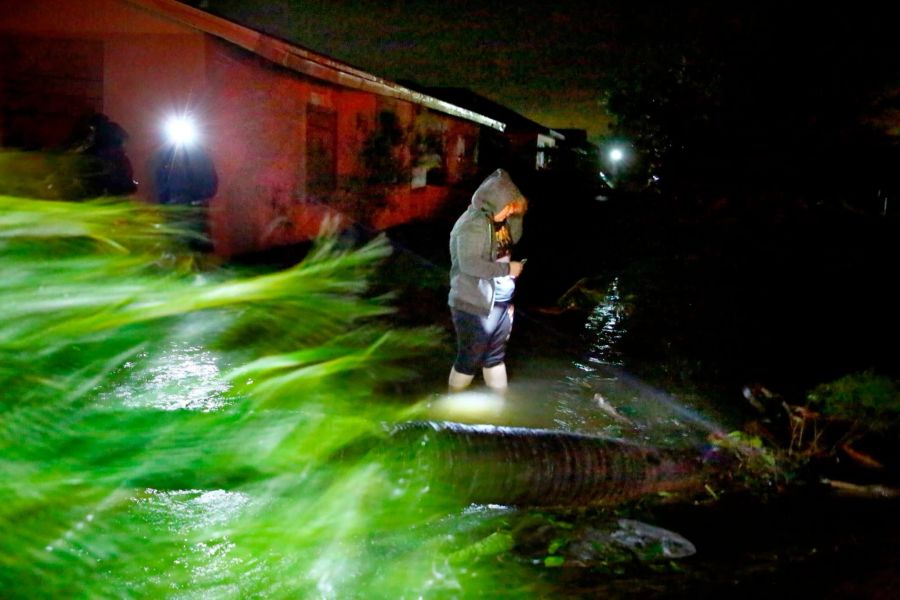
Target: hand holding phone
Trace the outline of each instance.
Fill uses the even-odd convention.
[[[510,261],[510,276],[515,279],[520,275],[526,263],[527,259],[524,259],[520,261]]]

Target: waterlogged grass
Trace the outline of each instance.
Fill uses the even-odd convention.
[[[223,268],[194,271],[195,262],[171,243],[177,228],[155,207],[116,201],[69,203],[0,197],[0,395],[0,596],[7,598],[107,597],[128,598],[400,598],[508,595],[527,596],[528,584],[516,589],[497,581],[478,557],[509,549],[507,534],[492,534],[491,515],[457,519],[464,507],[450,495],[436,493],[393,461],[387,430],[409,412],[406,404],[383,393],[387,383],[410,374],[411,359],[430,350],[437,336],[430,330],[393,331],[380,319],[391,311],[386,298],[368,295],[367,278],[389,249],[381,239],[355,251],[339,250],[325,239],[296,267],[268,274],[242,274]],[[503,566],[503,577],[519,580],[514,564]]]

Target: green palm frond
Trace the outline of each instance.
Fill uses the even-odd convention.
[[[427,589],[437,556],[419,556],[412,545],[386,563],[369,540],[429,512],[426,497],[399,499],[379,457],[386,424],[398,419],[409,403],[380,394],[381,382],[404,373],[411,359],[434,346],[434,330],[393,331],[380,319],[391,311],[386,298],[367,295],[368,276],[390,248],[382,238],[356,251],[341,250],[325,239],[298,266],[278,272],[242,276],[227,267],[203,272],[172,268],[164,256],[177,253],[160,208],[119,201],[67,204],[0,197],[0,301],[5,317],[0,327],[0,589],[3,597],[350,597],[370,585],[379,585],[387,597],[400,597],[409,589]]]

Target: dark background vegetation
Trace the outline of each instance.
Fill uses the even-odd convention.
[[[890,131],[897,128],[898,88],[898,41],[891,31],[889,11],[861,4],[849,7],[762,3],[703,3],[689,7],[670,5],[650,18],[641,10],[625,15],[614,32],[618,58],[605,66],[602,85],[610,112],[617,118],[612,133],[632,141],[640,155],[639,173],[655,172],[672,191],[706,196],[727,192],[757,207],[763,199],[778,204],[862,203],[873,209],[877,193],[897,194],[897,144]]]

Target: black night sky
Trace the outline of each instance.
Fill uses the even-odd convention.
[[[828,6],[824,3],[768,2],[703,2],[681,3],[613,0],[600,2],[517,2],[513,4],[478,2],[341,2],[278,0],[261,4],[242,0],[209,0],[207,9],[393,80],[414,80],[426,85],[468,87],[548,126],[586,128],[595,140],[607,132],[608,115],[604,109],[605,95],[616,87],[616,77],[643,70],[672,68],[683,63],[725,107],[726,112],[743,115],[752,124],[759,114],[785,122],[814,119],[820,127],[828,127],[837,112],[858,110],[857,103],[898,84],[898,38],[890,11],[881,3]]]

